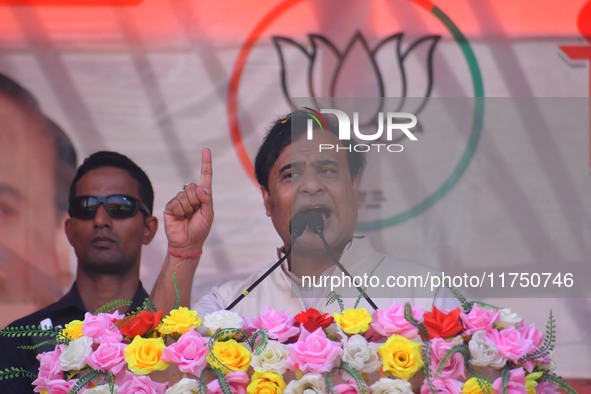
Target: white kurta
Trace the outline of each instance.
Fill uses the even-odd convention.
[[[436,289],[412,287],[394,288],[386,283],[388,276],[402,276],[426,279],[439,273],[433,269],[413,262],[381,254],[374,250],[367,238],[354,238],[352,242],[346,247],[339,261],[351,275],[360,277],[373,275],[379,278],[381,284],[377,288],[367,287],[365,292],[379,308],[386,308],[395,300],[400,303],[409,301],[414,305],[430,310],[433,303],[440,309],[446,310],[457,307],[457,302],[449,297],[449,292]],[[321,311],[331,313],[340,311],[337,302],[326,306],[326,298],[331,289],[326,287],[322,288],[301,287],[301,280],[289,272],[286,261],[276,269],[232,309],[242,316],[255,316],[267,306],[293,314],[303,311],[309,307],[313,307]],[[202,316],[227,307],[245,290],[269,269],[272,264],[253,274],[245,280],[234,280],[213,288],[192,307]],[[354,307],[359,292],[351,285],[334,290],[343,296],[345,308]],[[335,266],[322,275],[335,275],[342,277],[342,272]],[[362,297],[358,305],[372,311],[370,304]]]

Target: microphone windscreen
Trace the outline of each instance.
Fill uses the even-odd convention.
[[[323,232],[324,228],[324,220],[321,214],[316,210],[310,210],[310,211],[306,213],[306,220],[309,228],[314,232],[319,234]]]
[[[300,212],[298,212],[291,218],[290,225],[290,231],[292,239],[296,240],[295,239],[302,235],[305,230],[306,224],[306,219],[304,215]]]

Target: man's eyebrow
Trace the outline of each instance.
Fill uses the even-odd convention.
[[[331,165],[338,166],[338,162],[334,160],[330,159],[320,159],[315,162],[316,165],[321,166]]]
[[[15,198],[21,198],[23,197],[21,192],[14,187],[8,184],[4,183],[0,183],[0,194],[6,194]]]
[[[286,164],[279,169],[279,172],[280,174],[287,170],[291,169],[295,167],[298,167],[302,165],[302,162],[298,161],[294,162],[291,162]]]

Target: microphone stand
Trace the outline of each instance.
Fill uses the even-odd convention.
[[[333,261],[342,272],[347,276],[352,279],[353,279],[352,275],[348,271],[341,263],[337,257],[333,254],[331,249],[326,240],[323,233],[324,221],[322,217],[318,212],[314,211],[310,211],[306,216],[307,221],[308,225],[312,231],[318,235],[322,241],[326,250]],[[354,286],[374,310],[378,309],[377,305],[373,301],[365,292],[364,290],[357,286]]]
[[[292,218],[290,222],[291,240],[290,246],[284,255],[260,277],[237,297],[225,310],[231,310],[235,306],[243,299],[256,287],[269,275],[286,260],[289,256],[297,238],[304,232],[306,225],[306,221],[304,215],[301,213],[296,213]]]

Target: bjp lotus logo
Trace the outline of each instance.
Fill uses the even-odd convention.
[[[272,39],[278,54],[280,66],[280,82],[284,98],[293,110],[303,107],[302,103],[295,101],[294,97],[308,97],[312,101],[308,104],[315,108],[340,108],[346,110],[359,111],[360,100],[351,100],[351,97],[363,97],[363,117],[359,123],[365,127],[372,127],[377,123],[379,112],[405,112],[418,115],[426,104],[432,92],[433,80],[433,54],[440,37],[439,35],[424,36],[412,42],[405,42],[403,33],[392,34],[372,46],[361,32],[356,32],[345,46],[340,48],[325,36],[317,34],[308,35],[309,44],[305,45],[285,36],[273,36]],[[302,90],[302,80],[294,81],[290,73],[290,64],[303,64],[297,57],[303,57],[307,60],[306,85]],[[390,142],[397,142],[405,138],[402,134]],[[422,130],[420,123],[415,129],[419,134]]]

